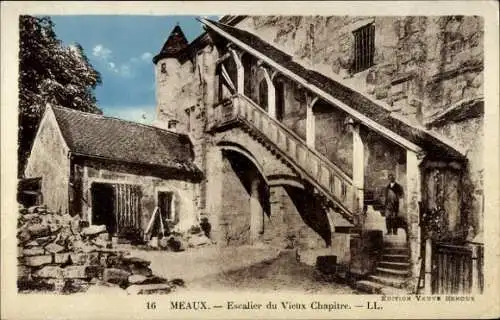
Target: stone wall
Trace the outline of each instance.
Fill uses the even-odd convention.
[[[86,292],[96,294],[151,294],[170,293],[177,285],[183,285],[184,281],[177,279],[168,280],[154,275],[149,267],[150,261],[135,257],[125,250],[118,248],[118,244],[112,241],[104,225],[85,227],[86,223],[76,216],[72,217],[68,214],[59,214],[52,212],[41,206],[26,208],[20,207],[18,218],[17,246],[17,283],[18,293],[48,293],[65,294]]]
[[[92,202],[91,187],[93,182],[106,183],[121,183],[137,185],[141,186],[141,228],[144,232],[150,220],[153,212],[158,203],[157,193],[160,191],[166,191],[173,192],[176,200],[176,214],[179,218],[178,226],[180,230],[186,230],[194,225],[198,225],[198,220],[199,214],[195,209],[193,201],[195,184],[174,175],[169,179],[162,177],[157,177],[150,173],[149,175],[145,172],[135,172],[129,167],[122,165],[112,164],[95,161],[86,161],[83,163],[84,173],[82,179],[82,188],[83,192],[82,203],[83,220],[91,221],[92,211]]]
[[[315,115],[315,149],[324,155],[346,173],[352,177],[353,159],[353,138],[351,133],[346,124],[346,120],[347,114],[320,101],[315,104],[313,111]]]
[[[361,133],[365,149],[364,155],[365,157],[365,189],[372,192],[376,199],[383,203],[384,190],[389,182],[388,177],[390,173],[394,174],[396,180],[402,187],[406,193],[406,153],[404,149],[389,141],[373,131],[363,127]],[[401,211],[405,213],[405,201],[401,201]]]
[[[424,125],[438,113],[456,103],[483,96],[483,21],[480,16],[406,17],[306,16],[252,16],[240,21],[236,26],[257,35],[292,56],[294,61],[342,82],[378,101],[397,116],[401,116],[414,125]],[[205,123],[201,120],[210,115],[211,109],[217,98],[217,82],[214,63],[226,50],[223,43],[219,47],[203,44],[197,50],[202,53],[181,64],[177,60],[168,62],[168,68],[172,68],[172,78],[162,79],[158,72],[158,103],[161,108],[173,108],[180,123],[179,130],[186,130],[187,118],[185,108],[192,106],[190,116],[201,121],[190,119],[194,126],[190,126],[189,133],[195,146],[196,160],[202,170],[208,169],[208,161],[206,157],[211,137],[202,133]],[[388,172],[394,172],[399,183],[405,186],[406,176],[404,157],[391,143],[368,135],[365,152],[366,158],[366,187],[375,189],[376,194],[385,186]],[[273,80],[285,82],[285,107],[282,123],[305,140],[306,99],[304,90],[278,74]],[[372,23],[375,27],[375,42],[374,65],[362,72],[352,73],[354,54],[354,30]],[[470,215],[476,222],[481,214],[482,172],[482,155],[479,148],[472,148],[468,154],[469,166],[464,185],[475,194],[471,202]],[[245,72],[244,93],[255,101],[259,101],[263,71],[247,53],[242,55]],[[449,123],[430,129],[460,146],[474,133],[465,129],[463,137],[456,133],[469,123],[465,119],[463,124]],[[318,149],[324,148],[335,142],[339,136],[323,129],[329,128],[333,120],[323,114],[318,116],[316,143]],[[342,135],[340,139],[347,143],[337,145],[334,162],[341,166],[346,172],[350,172],[348,135]],[[196,198],[203,202],[206,185],[202,184]],[[157,119],[164,122],[168,119],[159,111]],[[200,205],[200,210],[209,214],[210,209]],[[199,128],[198,136],[192,133],[193,128]],[[473,128],[478,128],[472,119]]]
[[[424,125],[436,115],[456,104],[483,97],[483,45],[484,25],[483,18],[476,16],[391,17],[319,16],[249,16],[235,26],[255,34],[292,56],[295,61],[307,67],[339,80],[374,99],[379,101],[396,115],[401,116],[414,125]],[[474,226],[480,233],[482,217],[482,181],[483,177],[482,150],[482,133],[482,122],[481,117],[448,122],[439,126],[430,126],[432,130],[466,151],[468,166],[463,178],[462,202],[469,220],[474,221]],[[367,187],[379,188],[387,170],[395,171],[399,183],[406,181],[403,163],[390,155],[392,148],[376,151],[381,147],[370,143],[367,167],[380,173],[368,174]],[[354,56],[354,30],[370,23],[375,25],[375,44],[374,65],[366,70],[353,74],[351,68]],[[379,158],[379,163],[373,156],[382,153],[390,154]]]
[[[476,235],[483,232],[484,197],[483,184],[484,175],[483,152],[483,148],[488,146],[484,142],[483,118],[475,118],[462,121],[452,122],[435,128],[436,131],[453,138],[462,149],[466,152],[468,160],[464,172],[459,176],[461,189],[460,196],[461,201],[459,205],[462,211],[461,215],[464,219],[465,227],[470,226],[474,227],[474,234]]]
[[[327,242],[323,237],[330,238],[332,233],[330,229],[327,217],[316,210],[306,210],[312,209],[312,202],[305,202],[304,191],[296,188],[283,186],[273,186],[271,189],[271,213],[269,217],[265,217],[263,238],[265,243],[269,243],[280,248],[297,248],[303,250],[326,248]]]
[[[217,240],[223,245],[244,245],[250,243],[250,223],[251,217],[250,204],[249,177],[245,175],[245,171],[239,171],[243,168],[238,168],[236,163],[232,163],[227,157],[223,157],[223,182],[221,211],[217,213],[219,216],[220,239]]]
[[[49,209],[58,212],[64,213],[68,212],[68,194],[70,171],[70,167],[68,155],[68,149],[60,133],[53,111],[49,107],[46,111],[45,115],[40,124],[40,128],[33,144],[32,150],[25,169],[25,174],[26,178],[42,177],[42,184],[41,189],[45,203]]]
[[[293,56],[294,60],[327,76],[340,77],[348,84],[376,99],[386,102],[397,112],[408,117],[416,123],[425,118],[457,101],[482,95],[483,85],[482,73],[483,55],[483,21],[481,17],[473,16],[400,17],[312,16],[251,16],[238,23],[236,27],[252,32],[280,49]],[[354,74],[350,73],[354,55],[354,30],[371,23],[375,24],[375,44],[374,65],[367,70]]]

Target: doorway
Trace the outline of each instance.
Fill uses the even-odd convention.
[[[106,225],[107,232],[110,234],[114,234],[117,230],[116,229],[116,220],[114,203],[115,201],[115,191],[113,185],[105,183],[93,183],[91,188],[92,200],[92,225]]]
[[[160,191],[162,192],[158,192],[158,205],[161,215],[161,217],[163,221],[170,220],[174,220],[174,213],[172,209],[173,199],[173,192],[166,192]]]

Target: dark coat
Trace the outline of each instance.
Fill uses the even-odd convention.
[[[397,216],[399,209],[399,200],[403,195],[404,194],[403,189],[401,185],[395,182],[392,188],[390,183],[386,186],[384,194],[385,198],[385,213],[386,217],[393,217]],[[395,196],[392,196],[390,193],[391,190],[393,192]]]

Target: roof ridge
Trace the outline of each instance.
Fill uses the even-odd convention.
[[[145,124],[138,122],[133,121],[119,118],[102,114],[96,114],[83,111],[70,108],[61,106],[55,106],[51,105],[52,108],[61,109],[64,111],[68,111],[82,114],[82,115],[95,117],[100,118],[113,120],[117,120],[123,122],[130,123],[136,125],[154,129],[159,131],[178,136],[186,136],[188,135],[176,132],[175,132],[151,125]]]

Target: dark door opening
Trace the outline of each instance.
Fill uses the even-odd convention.
[[[115,200],[115,191],[113,185],[104,183],[93,183],[91,191],[92,197],[92,224],[97,225],[106,225],[107,231],[110,235],[116,233],[116,221],[114,204]]]
[[[173,192],[158,192],[158,205],[161,215],[161,217],[163,221],[168,220],[172,220],[174,219],[172,209]]]

